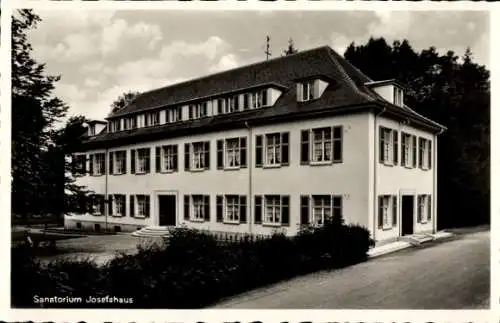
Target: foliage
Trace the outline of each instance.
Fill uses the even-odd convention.
[[[141,93],[132,91],[127,91],[129,92],[125,92],[121,95],[111,104],[111,109],[112,107],[111,113],[114,113],[123,108],[130,103]]]
[[[287,56],[293,54],[298,53],[298,49],[295,48],[295,46],[294,42],[292,38],[290,38],[288,42],[288,47],[283,52],[285,56]]]
[[[366,229],[355,226],[345,226],[338,221],[319,228],[306,228],[298,236],[288,237],[282,234],[275,234],[268,239],[256,240],[248,239],[229,244],[221,244],[210,234],[188,229],[180,228],[173,230],[167,245],[139,249],[135,255],[121,254],[102,267],[96,266],[92,261],[58,262],[42,265],[33,261],[24,251],[14,250],[13,255],[11,280],[13,288],[12,297],[13,306],[37,306],[29,302],[33,295],[46,294],[50,291],[53,295],[85,297],[89,295],[98,296],[111,295],[125,299],[134,298],[134,303],[126,306],[137,308],[199,308],[207,306],[221,299],[253,288],[272,283],[298,275],[324,269],[331,269],[346,266],[365,260],[370,243],[369,233]],[[48,304],[55,307],[116,307],[118,304]],[[17,287],[22,286],[25,277],[34,277],[35,283],[26,289]]]
[[[474,62],[471,50],[467,49],[461,59],[451,51],[440,55],[433,46],[417,53],[407,40],[395,41],[391,46],[382,38],[371,38],[365,45],[351,44],[344,53],[345,58],[374,80],[397,79],[408,85],[404,100],[407,105],[419,113],[446,126],[448,130],[438,137],[438,224],[440,228],[453,226],[472,225],[489,222],[490,213],[489,209],[490,189],[490,94],[489,71],[484,67]],[[372,64],[375,59],[378,64]]]

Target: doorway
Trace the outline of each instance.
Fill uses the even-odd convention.
[[[413,234],[414,218],[414,196],[412,195],[403,195],[402,198],[401,216],[402,220],[402,235],[409,235]]]
[[[176,195],[158,195],[159,215],[159,226],[176,226]]]

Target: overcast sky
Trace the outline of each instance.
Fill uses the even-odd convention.
[[[407,38],[414,49],[419,50],[433,46],[443,53],[450,49],[462,55],[467,45],[471,47],[475,58],[480,64],[489,65],[489,16],[487,12],[433,12],[313,11],[232,11],[86,11],[37,11],[43,20],[31,36],[35,57],[41,62],[46,62],[48,73],[61,75],[63,79],[57,84],[56,94],[70,106],[69,115],[82,114],[90,118],[102,119],[108,114],[110,103],[125,91],[144,91],[215,72],[263,60],[266,34],[271,37],[271,50],[273,58],[279,56],[291,36],[300,51],[328,44],[342,55],[348,43],[355,41],[358,45],[366,42],[370,36],[378,37],[383,36],[389,41]]]

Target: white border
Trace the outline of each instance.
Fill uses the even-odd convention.
[[[266,2],[255,0],[240,1],[232,0],[208,2],[193,1],[189,2],[167,1],[94,1],[2,0],[0,61],[2,65],[0,83],[1,87],[0,100],[0,156],[9,156],[9,158],[0,158],[0,213],[4,222],[0,225],[2,255],[9,255],[10,235],[10,89],[10,20],[12,9],[19,8],[74,10],[88,9],[133,10],[141,9],[196,10],[412,10],[420,11],[475,10],[490,10],[490,63],[492,100],[491,111],[491,232],[498,232],[500,202],[494,198],[500,180],[498,172],[500,157],[495,145],[500,132],[499,126],[500,112],[494,108],[500,108],[500,62],[494,58],[500,58],[500,3],[472,2],[374,2],[354,1],[350,2],[338,1],[310,1],[306,0]],[[491,310],[313,310],[202,310],[188,311],[166,310],[30,310],[10,309],[10,296],[9,289],[3,287],[0,296],[0,320],[9,321],[59,321],[74,322],[79,321],[96,322],[153,322],[157,321],[170,322],[251,322],[255,321],[268,322],[392,322],[498,322],[500,315],[499,304],[500,294],[499,265],[499,237],[491,235]],[[10,257],[4,256],[7,264],[1,265],[0,286],[10,286]]]

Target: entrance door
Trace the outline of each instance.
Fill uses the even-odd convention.
[[[402,207],[401,211],[402,225],[402,235],[409,235],[413,234],[414,216],[414,196],[408,195],[403,195],[402,198]]]
[[[159,215],[159,226],[176,226],[176,195],[158,195]]]

